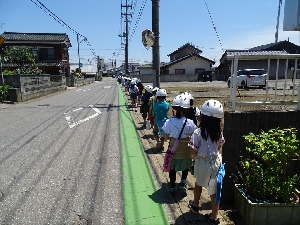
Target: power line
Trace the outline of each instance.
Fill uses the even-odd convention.
[[[65,27],[73,33],[79,36],[84,39],[86,43],[90,48],[90,50],[94,56],[97,56],[95,51],[94,50],[86,37],[75,30],[68,25],[56,15],[50,10],[42,3],[38,0],[35,2],[32,0],[30,1],[35,4],[35,5],[41,9],[56,21],[60,24]]]
[[[147,2],[147,0],[143,0],[143,2],[140,8],[139,13],[137,18],[132,32],[130,37],[129,42],[130,43],[132,38],[133,38],[134,35],[138,24],[141,17],[144,9]]]
[[[213,30],[214,29],[218,39],[219,43],[221,46],[221,47],[223,51],[223,47],[219,36],[215,25],[213,21],[212,17],[207,4],[205,0],[204,1],[205,4],[210,18],[213,26]]]

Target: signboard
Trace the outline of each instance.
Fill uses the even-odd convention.
[[[5,39],[1,36],[0,37],[0,46],[4,43]]]
[[[283,31],[300,31],[300,0],[285,0],[284,14],[283,27]]]
[[[152,47],[155,41],[155,36],[153,32],[151,30],[147,29],[143,31],[142,34],[142,42],[144,46],[147,50],[151,47]]]

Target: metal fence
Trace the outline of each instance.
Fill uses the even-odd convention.
[[[226,102],[225,105],[230,105],[233,112],[236,106],[249,105],[295,105],[295,110],[300,110],[300,90],[299,86],[300,82],[299,74],[300,70],[297,65],[300,58],[300,54],[283,54],[279,55],[234,55],[226,57],[231,61],[232,74],[230,85],[230,102]],[[255,100],[247,101],[237,100],[237,96],[239,96],[239,90],[237,86],[237,70],[239,62],[246,60],[251,62],[252,67],[257,61],[257,65],[261,65],[261,61],[264,60],[267,62],[267,72],[266,83],[264,88],[258,91],[258,96]],[[295,66],[291,68],[291,60]],[[272,71],[272,80],[270,75]]]

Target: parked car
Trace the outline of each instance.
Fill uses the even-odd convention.
[[[198,82],[201,80],[203,82],[209,81],[212,82],[212,71],[206,71],[204,72],[199,75],[198,76]]]
[[[244,70],[239,70],[237,73],[237,86],[243,88],[249,87],[252,86],[257,86],[262,87],[260,88],[266,87],[267,73],[267,71],[263,69],[242,69]],[[227,83],[229,88],[231,84],[231,77],[229,77]]]

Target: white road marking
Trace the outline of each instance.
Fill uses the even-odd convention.
[[[103,88],[107,89],[111,88],[111,86],[106,86]]]
[[[101,111],[93,106],[94,105],[90,105],[87,107],[93,109],[96,113],[83,119],[76,121],[74,121],[70,114],[73,112],[77,112],[84,109],[85,108],[81,108],[75,109],[66,113],[64,113],[65,117],[66,120],[69,127],[72,128],[84,122],[88,121],[93,118],[94,118],[102,113],[101,112]]]
[[[90,89],[77,89],[76,91],[78,92],[83,91],[83,92],[88,91],[90,91]]]

